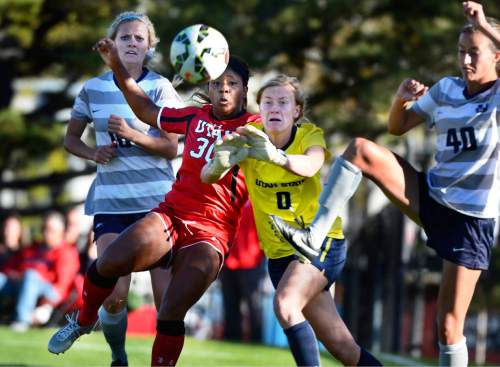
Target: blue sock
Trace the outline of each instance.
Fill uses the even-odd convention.
[[[378,360],[370,353],[363,348],[360,348],[360,358],[357,364],[357,366],[383,366],[381,362]]]
[[[297,366],[319,366],[320,364],[318,344],[313,330],[308,321],[304,321],[285,330],[284,332],[288,340],[289,345]]]
[[[112,351],[112,360],[114,361],[119,360],[123,362],[128,362],[125,347],[125,341],[127,325],[127,309],[126,307],[117,314],[111,314],[108,312],[101,306],[98,312],[99,318],[105,338]]]

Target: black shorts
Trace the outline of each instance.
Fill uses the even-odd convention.
[[[441,258],[470,269],[474,269],[487,270],[490,262],[491,254],[491,250],[494,243],[494,234],[495,220],[491,218],[481,218],[465,215],[457,211],[442,205],[437,202],[430,196],[425,174],[420,174],[420,197],[419,201],[420,207],[420,211],[419,216],[426,234],[428,238],[427,245],[435,250]]]
[[[328,283],[324,290],[328,290],[331,286],[339,277],[343,269],[346,260],[347,246],[344,239],[335,239],[330,237],[326,237],[322,245],[319,256],[310,263],[323,273],[327,279]],[[294,260],[300,260],[298,256],[294,255],[291,255],[286,257],[275,259],[269,259],[268,264],[268,272],[272,283],[275,289],[276,289],[288,265]]]
[[[95,242],[101,235],[109,233],[114,233],[118,234],[137,221],[143,218],[148,212],[140,212],[142,213],[120,214],[96,214],[94,217],[93,227],[94,235]]]

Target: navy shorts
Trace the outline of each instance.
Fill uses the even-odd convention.
[[[479,218],[465,215],[459,212],[444,206],[435,201],[429,194],[429,189],[426,181],[425,174],[420,174],[420,211],[419,216],[422,222],[424,230],[428,238],[427,245],[435,250],[440,257],[451,262],[465,267],[471,269],[487,270],[490,262],[491,250],[494,243],[494,234],[495,220],[491,218]]]
[[[118,234],[137,221],[143,218],[148,212],[140,212],[142,213],[120,214],[96,214],[94,217],[93,227],[94,235],[95,242],[101,235],[109,233],[116,233]]]
[[[346,260],[347,248],[346,241],[343,239],[335,239],[330,237],[326,237],[321,248],[320,255],[310,263],[324,274],[328,281],[328,283],[324,290],[328,290],[331,286],[339,277],[343,269]],[[295,260],[300,260],[298,256],[294,255],[291,255],[286,257],[275,259],[269,259],[268,264],[268,272],[272,283],[275,289],[276,289],[286,269],[290,263]]]

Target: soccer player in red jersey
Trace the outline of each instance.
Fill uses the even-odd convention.
[[[212,154],[214,144],[217,139],[254,119],[252,115],[246,112],[246,99],[249,70],[245,62],[232,56],[227,69],[220,77],[209,82],[209,98],[211,103],[201,107],[187,107],[178,109],[156,106],[128,73],[118,57],[115,44],[112,40],[106,38],[99,41],[95,47],[106,63],[112,70],[127,101],[138,118],[142,121],[167,131],[185,135],[185,144],[182,163],[175,183],[163,202],[155,209],[123,232],[90,267],[86,275],[83,294],[84,304],[77,317],[72,319],[50,339],[48,347],[53,354],[66,351],[80,335],[91,332],[97,320],[97,310],[107,296],[111,293],[118,278],[129,273],[149,269],[168,260],[172,268],[172,278],[158,313],[157,332],[153,347],[151,364],[157,366],[168,366],[175,365],[183,347],[185,331],[183,319],[186,313],[217,277],[237,227],[241,209],[247,200],[247,191],[241,174],[237,167],[216,184],[203,184],[200,179],[200,171]]]

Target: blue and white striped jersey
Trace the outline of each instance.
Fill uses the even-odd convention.
[[[165,193],[169,191],[175,178],[173,172],[171,162],[164,158],[152,155],[128,140],[114,136],[108,132],[108,117],[113,114],[123,117],[130,126],[143,134],[156,137],[160,135],[159,130],[138,120],[127,103],[114,78],[112,72],[108,72],[100,76],[87,81],[76,98],[71,114],[71,118],[94,124],[97,146],[109,145],[114,140],[118,141],[117,156],[106,165],[97,164],[97,175],[88,193],[85,208],[86,215],[105,214],[121,214],[145,212],[157,206],[163,199]],[[154,72],[145,69],[137,83],[158,106],[183,107],[183,102],[171,84],[169,80]]]
[[[428,93],[413,104],[412,109],[425,118],[429,127],[435,127],[437,134],[437,147],[435,157],[436,164],[429,171],[427,178],[431,196],[438,202],[463,214],[483,218],[497,218],[499,214],[500,194],[500,166],[498,156],[499,145],[500,95],[500,78],[495,82],[493,86],[482,92],[472,96],[465,96],[466,83],[460,78],[447,77],[442,79],[431,88]]]

